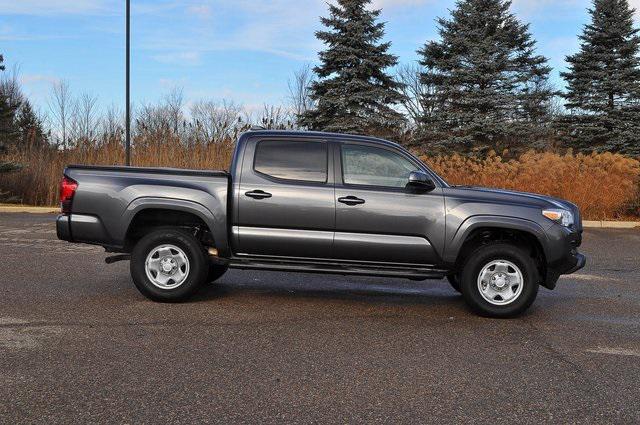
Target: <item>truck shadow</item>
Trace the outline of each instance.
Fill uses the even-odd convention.
[[[291,273],[263,272],[259,275],[238,271],[231,271],[217,282],[209,284],[194,297],[193,301],[206,301],[214,298],[240,296],[249,293],[257,293],[262,297],[293,298],[308,298],[332,300],[347,300],[365,303],[390,303],[394,304],[453,305],[464,309],[464,303],[460,294],[456,292],[443,280],[414,281],[403,279],[392,279],[367,277],[325,275],[311,275]]]

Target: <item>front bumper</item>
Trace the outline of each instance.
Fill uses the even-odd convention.
[[[554,289],[558,280],[561,275],[574,273],[574,272],[583,268],[586,264],[586,256],[576,251],[568,256],[560,262],[557,262],[552,265],[548,265],[546,271],[546,275],[542,283],[542,285],[549,289]]]
[[[581,244],[582,240],[581,230],[570,230],[557,225],[546,232],[550,242],[549,249],[547,260],[546,275],[542,283],[546,287],[550,289],[554,288],[560,275],[572,273],[583,268],[586,263],[586,257],[577,250]]]
[[[574,266],[568,270],[561,274],[569,274],[573,273],[578,270],[582,269],[586,264],[586,256],[580,253],[576,253],[575,256],[576,262]]]

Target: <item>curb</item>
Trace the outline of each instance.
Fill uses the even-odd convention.
[[[59,207],[39,207],[19,205],[0,205],[0,213],[40,213],[44,214],[49,213],[59,213]]]
[[[583,221],[583,228],[610,228],[629,229],[633,228],[640,227],[640,222],[628,221]]]

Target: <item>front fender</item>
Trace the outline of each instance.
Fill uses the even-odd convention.
[[[533,221],[521,218],[490,215],[476,215],[468,218],[462,222],[452,235],[445,243],[445,251],[442,259],[447,263],[454,264],[461,249],[468,236],[475,230],[481,228],[497,228],[523,231],[532,234],[539,241],[546,256],[547,255],[548,243],[546,234],[543,228],[537,223]]]

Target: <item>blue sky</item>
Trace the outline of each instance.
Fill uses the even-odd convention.
[[[235,0],[132,0],[132,95],[135,103],[156,101],[174,86],[183,87],[187,100],[208,99],[227,99],[256,109],[264,103],[280,103],[285,101],[288,79],[295,70],[316,59],[316,53],[322,46],[314,37],[314,31],[319,28],[319,16],[328,14],[326,2],[318,0],[275,0],[267,1]],[[52,82],[65,79],[76,94],[87,92],[97,96],[101,105],[122,105],[124,97],[124,0],[0,0],[0,50],[8,66],[19,65],[21,78],[26,92],[41,107],[45,105]],[[531,24],[531,31],[538,42],[538,51],[548,57],[553,68],[553,82],[562,85],[557,73],[564,67],[564,57],[578,48],[577,35],[588,18],[586,10],[590,0],[513,0],[513,10],[519,18]],[[387,22],[387,40],[393,41],[392,50],[403,64],[416,60],[415,50],[426,41],[437,37],[435,19],[439,16],[447,16],[454,4],[454,0],[374,0],[374,7],[382,9],[382,19]],[[640,0],[631,0],[635,7],[640,6]]]

